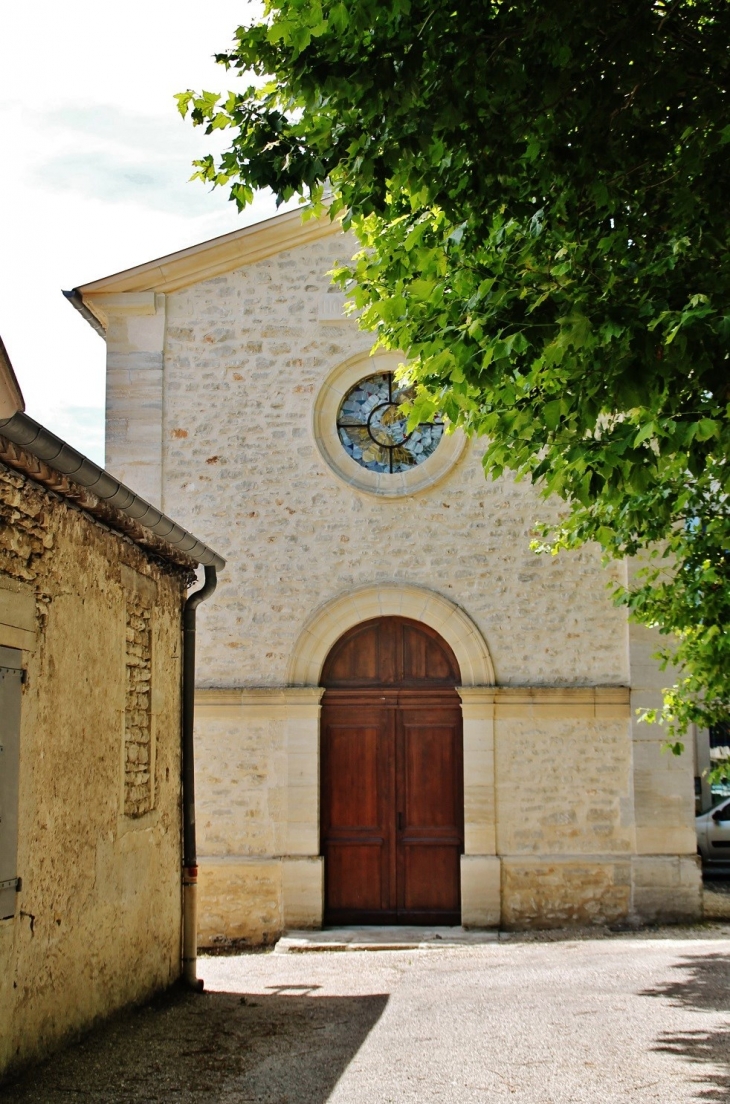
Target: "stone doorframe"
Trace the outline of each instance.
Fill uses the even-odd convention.
[[[500,861],[496,854],[494,742],[494,670],[486,643],[476,626],[460,608],[438,593],[410,585],[384,584],[347,592],[321,607],[304,626],[293,651],[288,671],[287,706],[288,785],[287,852],[282,873],[283,916],[285,927],[321,927],[323,911],[323,860],[319,855],[319,728],[321,689],[318,685],[322,667],[331,648],[345,631],[364,621],[383,616],[403,616],[426,624],[438,632],[452,648],[461,669],[462,684],[456,688],[462,700],[464,743],[464,787],[465,851],[461,861],[462,924],[467,927],[486,927],[500,924]]]

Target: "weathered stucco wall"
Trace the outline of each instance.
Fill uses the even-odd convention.
[[[23,878],[14,919],[0,921],[0,1070],[45,1051],[66,1034],[171,983],[180,971],[180,815],[179,811],[180,621],[185,589],[184,571],[171,573],[127,541],[102,528],[66,502],[0,464],[0,645],[22,647],[26,676],[21,706],[18,874]],[[25,626],[12,627],[18,610]]]

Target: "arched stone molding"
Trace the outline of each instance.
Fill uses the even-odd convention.
[[[477,627],[460,607],[436,592],[416,586],[391,583],[384,583],[349,591],[336,597],[317,610],[303,628],[295,645],[289,666],[288,681],[290,686],[317,686],[325,659],[333,645],[345,631],[364,621],[381,616],[401,616],[425,623],[440,633],[453,650],[459,664],[463,687],[491,686],[495,684],[494,669],[487,645]]]
[[[379,352],[372,355],[360,353],[339,364],[328,376],[316,397],[313,410],[312,432],[318,449],[330,470],[352,487],[369,494],[392,498],[412,495],[433,486],[451,472],[463,453],[467,443],[464,433],[459,430],[444,435],[434,453],[423,463],[405,472],[392,475],[366,470],[347,454],[340,441],[336,423],[341,402],[349,390],[366,377],[385,372],[395,372],[403,359],[402,355],[392,352]]]

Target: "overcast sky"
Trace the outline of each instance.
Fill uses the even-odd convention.
[[[129,0],[113,6],[82,0],[69,5],[53,0],[38,0],[33,4],[0,4],[0,126],[2,161],[0,176],[0,330],[25,395],[27,412],[101,463],[103,459],[104,343],[62,296],[61,291],[221,234],[276,212],[271,197],[263,196],[241,217],[222,191],[212,192],[200,182],[188,182],[192,160],[212,148],[203,131],[180,118],[172,95],[187,88],[221,90],[238,85],[235,77],[213,63],[212,54],[229,46],[235,28],[255,10],[244,0],[174,0]]]

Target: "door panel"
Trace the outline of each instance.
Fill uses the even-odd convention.
[[[329,689],[362,687],[366,686],[375,688],[416,686],[433,687],[454,687],[461,681],[458,664],[451,648],[432,628],[409,619],[394,616],[380,618],[359,624],[344,634],[332,649],[324,664],[321,684]]]
[[[442,641],[425,634],[422,627],[409,624],[404,620],[402,627],[403,651],[403,681],[407,684],[413,682],[450,683],[454,678],[454,660],[445,650]]]
[[[707,835],[708,851],[707,858],[725,863],[730,861],[730,803],[723,808],[716,809],[713,816],[707,820]],[[722,813],[723,819],[715,820],[714,817],[718,815]]]
[[[380,681],[379,674],[382,664],[381,658],[380,635],[376,622],[365,626],[358,626],[358,631],[350,634],[339,646],[336,652],[328,658],[328,681],[333,684],[351,684],[356,682],[373,683]]]
[[[360,913],[364,911],[381,912],[386,907],[389,895],[383,885],[383,866],[380,842],[373,841],[369,844],[364,841],[354,845],[334,842],[329,843],[325,855],[328,879],[328,909],[333,913]]]
[[[463,850],[463,807],[462,726],[460,704],[445,704],[446,695],[442,692],[430,702],[427,694],[419,694],[419,706],[408,701],[399,709],[397,749],[397,799],[399,819],[398,846],[398,908],[411,922],[452,924],[460,921],[460,856]]]
[[[322,708],[321,731],[322,783],[321,790],[321,847],[325,860],[326,921],[332,923],[348,923],[366,912],[383,913],[394,908],[395,848],[391,811],[394,799],[394,773],[390,749],[393,744],[393,712],[363,695],[347,695],[347,702],[325,701]]]
[[[382,828],[378,805],[378,746],[380,735],[378,726],[365,727],[339,724],[330,722],[328,750],[330,769],[338,784],[332,788],[329,803],[329,828]]]
[[[460,918],[460,856],[463,850],[463,787],[461,702],[454,687],[460,682],[459,666],[449,645],[431,627],[403,617],[381,617],[360,624],[347,631],[334,646],[324,664],[321,733],[321,850],[325,860],[325,920],[329,923],[458,923]]]
[[[457,794],[455,784],[457,725],[437,725],[407,721],[404,717],[401,724],[403,744],[403,776],[400,788],[401,804],[405,829],[450,829],[458,835]]]
[[[403,896],[401,910],[410,922],[456,924],[460,923],[460,877],[458,851],[454,854],[454,847],[420,843],[417,847],[404,842],[402,849],[403,857]]]

